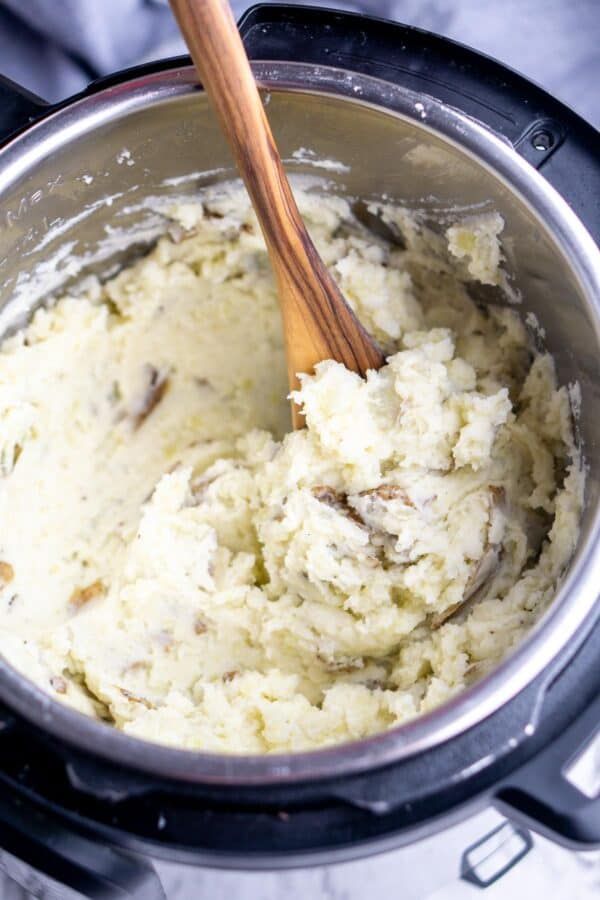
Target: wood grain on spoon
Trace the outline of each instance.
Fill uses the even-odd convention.
[[[381,351],[356,318],[316,250],[302,221],[281,162],[246,54],[228,3],[223,0],[171,0],[171,5],[187,43],[205,89],[217,114],[251,199],[263,232],[276,278],[283,319],[290,389],[298,388],[298,373],[311,372],[320,360],[331,358],[363,376],[368,370],[380,368],[385,361]],[[298,407],[292,404],[293,425],[300,428],[303,423]]]

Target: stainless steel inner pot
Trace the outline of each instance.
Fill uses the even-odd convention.
[[[270,783],[345,774],[399,760],[449,739],[492,714],[543,671],[550,681],[566,648],[573,653],[593,625],[600,574],[598,421],[595,415],[600,387],[600,255],[593,241],[562,198],[507,143],[470,118],[432,98],[372,78],[333,68],[286,62],[253,65],[265,90],[268,115],[289,171],[325,181],[329,191],[362,198],[386,197],[446,222],[487,209],[499,210],[506,222],[503,241],[508,268],[525,299],[522,311],[535,313],[557,362],[560,382],[580,384],[582,413],[578,424],[588,466],[586,505],[577,552],[552,607],[516,652],[488,677],[433,713],[371,739],[323,750],[292,755],[237,757],[176,750],[135,739],[60,705],[0,660],[0,696],[24,716],[85,750],[158,774],[189,780],[216,783]],[[167,69],[110,87],[64,107],[21,134],[0,151],[0,323],[4,330],[13,327],[55,287],[89,271],[103,271],[126,257],[120,250],[120,229],[139,228],[134,248],[150,240],[162,225],[142,202],[148,197],[195,194],[201,186],[235,177],[231,159],[191,67]]]

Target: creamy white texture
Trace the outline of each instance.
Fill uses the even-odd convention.
[[[332,361],[322,363],[297,394],[309,427],[291,435],[279,312],[264,246],[246,198],[239,190],[213,191],[201,201],[173,209],[174,226],[149,255],[108,282],[37,312],[28,328],[3,343],[0,361],[0,649],[9,661],[62,700],[136,735],[182,746],[237,753],[295,750],[361,737],[409,719],[439,704],[496,664],[519,641],[550,601],[577,539],[583,484],[566,388],[557,388],[552,359],[531,349],[523,323],[511,309],[475,306],[461,282],[462,277],[499,285],[501,219],[495,213],[461,222],[441,235],[426,230],[401,208],[372,208],[402,235],[403,248],[375,236],[356,221],[346,200],[301,192],[300,207],[321,252],[349,301],[389,355],[387,366],[363,380]]]

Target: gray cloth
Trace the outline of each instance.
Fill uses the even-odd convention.
[[[95,71],[102,72],[114,70],[126,59],[141,57],[163,38],[176,35],[176,27],[167,3],[160,0],[75,0],[2,0],[2,5],[10,10],[39,35],[60,48],[66,53],[85,60]]]
[[[0,72],[48,101],[54,102],[82,89],[94,78],[141,62],[185,53],[186,49],[166,0],[0,0]],[[390,16],[394,0],[331,0],[323,5]],[[239,16],[250,3],[245,0],[233,0],[234,13]]]
[[[534,79],[597,125],[600,121],[600,0],[503,0],[500,4],[477,0],[322,0],[322,5],[357,10],[433,30],[473,46],[497,58]],[[166,0],[0,0],[0,72],[52,102],[82,89],[93,78],[136,63],[185,52]],[[238,15],[254,0],[233,0],[234,12]],[[320,0],[303,0],[317,6]]]
[[[0,0],[0,72],[50,101],[58,100],[84,87],[91,79],[151,57],[175,55],[186,51],[167,3],[162,0]]]

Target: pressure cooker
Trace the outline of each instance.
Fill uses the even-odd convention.
[[[589,745],[600,722],[600,416],[600,253],[600,166],[598,133],[564,105],[511,70],[459,44],[414,28],[355,15],[305,7],[264,5],[249,10],[239,24],[278,144],[291,174],[321,180],[331,192],[366,199],[388,198],[417,211],[434,225],[487,208],[498,210],[506,223],[502,242],[513,287],[523,296],[522,312],[534,314],[556,361],[560,383],[579,385],[582,403],[575,423],[587,464],[586,500],[577,550],[552,605],[522,644],[491,674],[438,709],[411,722],[368,739],[316,751],[285,755],[244,756],[185,751],[136,739],[62,705],[0,660],[0,846],[12,857],[89,896],[161,896],[146,857],[251,869],[333,862],[416,841],[492,805],[514,821],[578,850],[600,845],[600,798],[570,774],[570,763]],[[18,326],[54,290],[92,272],[105,275],[146,249],[161,229],[147,198],[193,195],[206,185],[236,177],[232,162],[188,57],[131,69],[93,83],[85,92],[53,107],[9,81],[0,81],[0,323],[5,333]],[[125,248],[116,234],[136,236]]]

